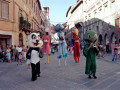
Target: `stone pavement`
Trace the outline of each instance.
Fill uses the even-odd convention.
[[[1,63],[0,61],[0,90],[119,90],[120,88],[120,67],[119,63],[113,62],[111,60],[112,55],[107,55],[105,58],[97,59],[97,79],[88,79],[86,75],[84,74],[85,68],[85,57],[81,55],[80,61],[81,62],[76,64],[73,59],[72,55],[69,54],[69,56],[67,59],[67,66],[64,65],[64,61],[62,59],[61,64],[61,66],[58,66],[58,60],[56,59],[57,55],[57,53],[54,53],[56,54],[50,56],[50,64],[44,64],[44,58],[41,59],[41,77],[39,77],[36,81],[32,82],[31,79],[31,70],[27,68],[27,67],[26,63],[17,66],[17,62],[7,63]]]

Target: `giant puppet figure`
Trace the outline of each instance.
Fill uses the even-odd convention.
[[[73,37],[74,43],[74,56],[73,56],[76,64],[77,63],[79,62],[80,54],[80,46],[79,39],[80,39],[78,35],[79,32],[77,28],[74,28],[73,36],[74,38]]]
[[[65,66],[66,64],[66,57],[68,56],[67,49],[67,45],[65,40],[64,31],[63,33],[64,28],[63,25],[59,24],[58,23],[55,27],[55,31],[57,32],[59,39],[58,38],[59,43],[58,48],[58,56],[57,57],[59,61],[59,67],[60,65],[60,61],[62,58],[63,56],[65,59],[64,58],[65,62]]]
[[[40,77],[40,58],[42,58],[43,53],[41,56],[41,50],[40,49],[43,44],[42,39],[41,41],[39,33],[35,32],[31,33],[28,37],[28,46],[30,47],[26,55],[26,58],[30,60],[31,66],[32,76],[31,80],[34,81],[38,78],[36,77]]]
[[[86,74],[89,76],[87,77],[91,79],[92,78],[91,75],[92,75],[94,79],[98,78],[96,76],[96,56],[98,55],[99,51],[98,47],[94,45],[96,44],[95,43],[98,38],[98,37],[95,31],[91,30],[87,31],[86,32],[84,35],[84,40],[86,41],[86,45],[83,51],[83,53],[86,58],[86,65],[85,74]]]

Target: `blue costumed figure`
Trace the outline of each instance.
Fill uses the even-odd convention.
[[[65,59],[64,58],[65,63],[65,67],[67,63],[66,64],[66,57],[68,56],[67,49],[67,45],[65,40],[64,31],[63,33],[64,28],[63,25],[59,24],[58,23],[55,27],[55,31],[57,32],[59,39],[58,38],[59,43],[58,48],[58,56],[57,57],[59,61],[59,67],[60,65],[60,61],[62,58],[63,56]]]

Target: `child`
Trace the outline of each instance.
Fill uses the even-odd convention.
[[[114,58],[117,62],[118,54],[118,50],[117,45],[115,45],[114,50],[113,58],[112,61],[114,61]]]
[[[73,48],[74,47],[70,46],[70,53],[73,54]]]
[[[18,64],[16,65],[18,65],[20,61],[22,65],[22,53],[20,53],[19,56]]]
[[[26,48],[23,52],[23,60],[26,61]]]

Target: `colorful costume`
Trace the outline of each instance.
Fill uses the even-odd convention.
[[[86,32],[84,36],[84,40],[86,41],[86,45],[83,51],[83,53],[86,58],[86,65],[85,74],[89,75],[89,77],[90,79],[92,74],[95,79],[98,78],[94,75],[96,75],[96,56],[98,55],[99,51],[99,49],[95,46],[93,45],[97,39],[97,35],[94,31],[90,30]]]
[[[49,46],[50,42],[50,38],[48,34],[47,36],[48,32],[45,33],[47,34],[42,37],[43,43],[43,51],[45,55],[45,65],[46,63],[46,54],[47,56],[47,62],[49,65],[49,58],[50,48],[50,44]]]
[[[65,66],[66,64],[66,57],[68,56],[67,51],[67,45],[65,39],[64,32],[63,31],[64,27],[60,24],[57,24],[55,27],[56,32],[58,32],[59,41],[58,50],[58,57],[57,57],[59,61],[59,66],[60,64],[60,60],[63,56],[65,59]]]
[[[41,50],[39,49],[43,44],[42,40],[40,40],[40,35],[37,33],[31,33],[28,37],[28,44],[30,48],[29,48],[27,53],[26,56],[27,59],[30,60],[31,66],[32,76],[31,80],[34,81],[38,78],[36,77],[40,77],[40,57],[41,59],[43,54],[41,54]]]
[[[80,55],[80,45],[79,40],[80,38],[78,36],[78,29],[75,29],[73,33],[74,37],[74,57],[73,55],[74,58],[76,63],[80,62],[79,61]]]

